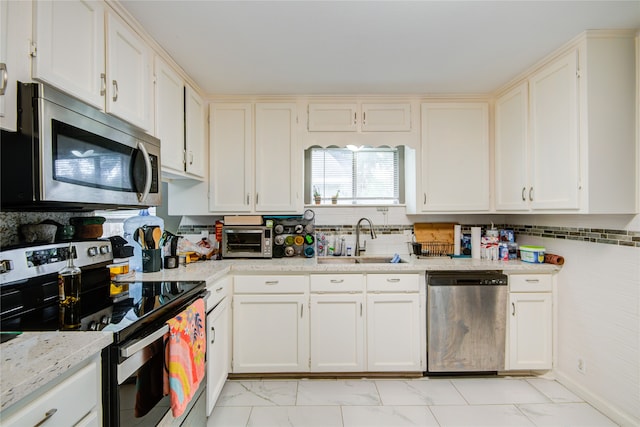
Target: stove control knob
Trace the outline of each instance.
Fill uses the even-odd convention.
[[[103,325],[107,325],[109,324],[111,319],[107,316],[106,315],[101,317],[100,322]]]
[[[93,257],[97,255],[98,253],[98,248],[96,247],[89,247],[87,252],[89,257]]]
[[[0,273],[5,273],[13,269],[14,268],[13,263],[11,260],[0,260]]]
[[[98,326],[96,322],[95,321],[91,321],[89,324],[88,329],[91,331],[96,331]]]
[[[105,245],[100,247],[100,254],[108,254],[110,251],[110,249],[108,245]]]

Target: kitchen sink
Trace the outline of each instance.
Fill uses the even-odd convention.
[[[325,257],[317,257],[317,264],[389,264],[393,258],[392,256],[362,256],[356,257],[329,256]],[[407,261],[401,258],[399,263],[406,263]]]

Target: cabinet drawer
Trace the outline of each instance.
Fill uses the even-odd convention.
[[[324,275],[310,275],[310,292],[326,292],[337,293],[360,292],[364,292],[364,276],[360,274],[328,274]]]
[[[286,293],[293,294],[306,293],[308,290],[308,277],[300,275],[289,275],[285,276],[277,275],[272,276],[235,276],[234,281],[234,289],[235,293],[242,294]]]
[[[2,418],[3,427],[17,426],[32,426],[41,422],[50,414],[45,425],[59,426],[64,425],[74,425],[80,421],[98,406],[99,382],[98,362],[94,362],[74,374],[44,394],[28,403],[11,416]]]
[[[371,274],[367,276],[367,291],[380,292],[419,292],[419,274]]]
[[[206,300],[206,311],[210,310],[218,304],[228,295],[231,290],[231,285],[232,281],[231,277],[226,277],[207,285],[207,290],[211,293]]]
[[[511,292],[552,292],[552,276],[548,274],[544,275],[538,274],[509,275],[509,287]]]

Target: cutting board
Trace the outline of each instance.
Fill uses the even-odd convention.
[[[434,242],[449,243],[454,244],[454,223],[414,223],[414,233],[417,242],[423,243]]]

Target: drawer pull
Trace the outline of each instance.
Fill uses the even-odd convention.
[[[387,282],[392,283],[396,283],[400,282],[400,279],[398,278],[389,278],[388,277]]]
[[[217,294],[218,293],[222,291],[223,289],[223,287],[220,287],[216,289]]]
[[[265,284],[268,285],[275,285],[279,283],[279,281],[277,280],[274,280],[270,281],[265,281]]]
[[[54,415],[57,411],[57,410],[58,409],[54,408],[52,409],[51,409],[45,413],[45,416],[41,421],[34,425],[34,427],[38,427],[42,425]]]
[[[512,316],[515,316],[515,303],[512,302]]]
[[[345,282],[344,281],[344,279],[331,279],[331,281],[329,282],[336,284]]]
[[[213,336],[211,342],[211,344],[214,344],[215,343],[216,333],[214,325],[213,327],[212,325],[211,329]]]
[[[525,281],[528,283],[538,283],[539,281],[539,279],[526,279]]]

